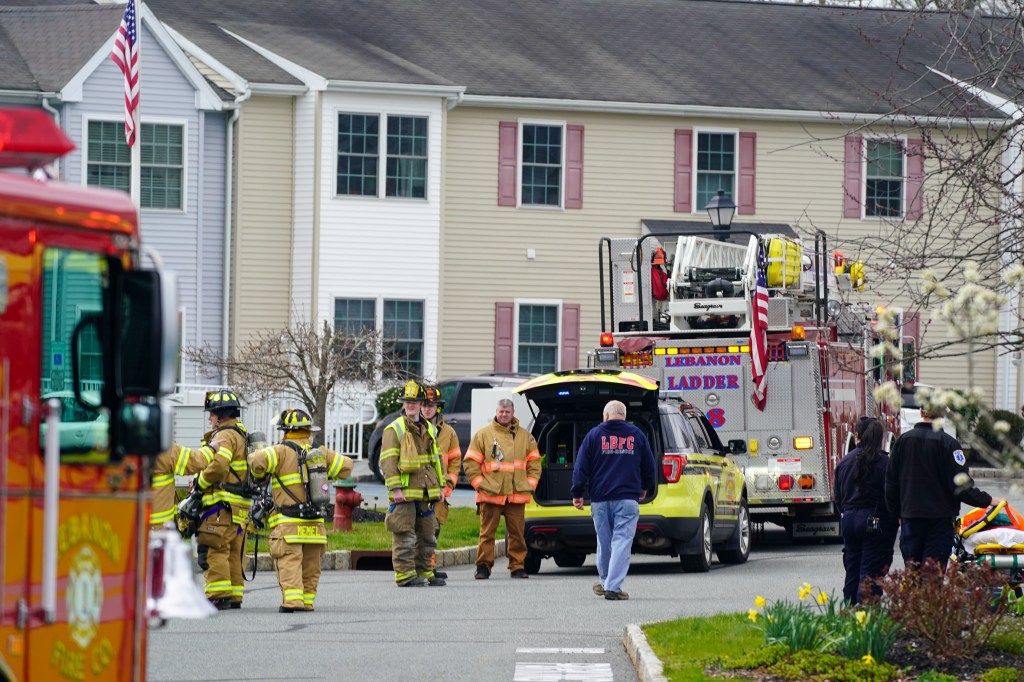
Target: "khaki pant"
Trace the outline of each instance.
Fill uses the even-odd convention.
[[[525,540],[525,504],[513,504],[499,505],[487,503],[479,503],[480,529],[476,564],[486,566],[489,570],[493,567],[495,559],[494,548],[496,531],[502,515],[504,515],[508,539],[506,548],[509,572],[523,569],[527,551]]]
[[[270,537],[270,555],[275,561],[275,567],[282,595],[282,606],[289,608],[312,610],[321,573],[321,559],[326,551],[326,544],[302,543],[287,543],[282,537]]]
[[[428,503],[407,502],[395,505],[394,510],[388,512],[385,521],[385,528],[393,534],[392,559],[396,583],[404,583],[418,576],[429,579],[434,577],[432,563],[437,541],[435,535],[438,526],[436,516],[432,513],[424,516],[420,511],[427,511]]]
[[[205,553],[207,566],[204,570],[205,588],[205,596],[211,600],[233,598],[233,576],[230,556],[233,550],[237,562],[242,537],[241,528],[232,522],[230,510],[222,507],[218,512],[201,521],[197,538],[198,543],[206,547]],[[238,581],[242,582],[239,566]],[[237,599],[241,601],[241,587]]]

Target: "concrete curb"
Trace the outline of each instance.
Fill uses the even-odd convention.
[[[1013,480],[1024,480],[1024,468],[1016,467],[1011,468],[970,468],[970,473],[973,478],[978,479]]]
[[[668,682],[663,673],[663,665],[651,648],[639,624],[631,624],[626,627],[624,638],[624,645],[634,667],[640,682]]]
[[[477,546],[441,550],[436,553],[436,566],[441,567],[474,564],[477,557]],[[326,552],[321,561],[321,570],[351,570],[351,550],[334,550]],[[273,560],[265,550],[260,552],[256,566],[257,571],[275,571]],[[506,542],[503,538],[495,541],[495,557],[506,557]],[[251,572],[253,568],[253,555],[247,555],[245,568],[246,572]]]

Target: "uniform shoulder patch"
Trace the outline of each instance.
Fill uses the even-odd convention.
[[[965,465],[966,459],[964,451],[960,449],[958,449],[953,452],[953,457],[956,463],[962,466]]]

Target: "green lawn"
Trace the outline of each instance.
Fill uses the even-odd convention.
[[[349,532],[330,532],[331,522],[328,518],[328,550],[342,549],[349,550],[389,550],[391,546],[391,534],[385,530],[383,522],[367,522],[353,523],[353,530]],[[442,528],[438,542],[438,549],[449,549],[476,545],[479,531],[479,520],[473,508],[451,508],[448,520]],[[265,552],[267,547],[266,532],[260,538],[260,552]],[[499,539],[504,537],[505,529],[502,519],[495,536]],[[247,544],[247,551],[252,553],[253,541],[251,534]]]
[[[692,617],[645,625],[643,629],[650,645],[663,664],[665,676],[673,682],[702,682],[714,679],[703,675],[709,661],[723,657],[735,657],[764,645],[764,634],[752,625],[746,614],[724,614],[707,617]],[[733,677],[734,681],[748,678]]]

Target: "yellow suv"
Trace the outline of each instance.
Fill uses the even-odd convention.
[[[537,573],[544,558],[552,557],[559,567],[582,567],[588,553],[596,553],[596,537],[588,505],[581,512],[573,507],[570,494],[574,458],[585,435],[602,420],[603,407],[610,400],[621,400],[627,407],[627,420],[645,431],[655,455],[658,470],[657,483],[640,504],[640,515],[632,552],[678,556],[685,572],[705,572],[710,569],[713,551],[722,563],[741,564],[749,557],[751,534],[744,475],[728,455],[745,451],[744,441],[731,441],[727,451],[703,413],[678,398],[661,398],[657,383],[641,375],[613,370],[569,370],[533,378],[514,389],[528,399],[535,418],[532,432],[539,446],[544,466],[534,500],[526,506],[527,573]]]

